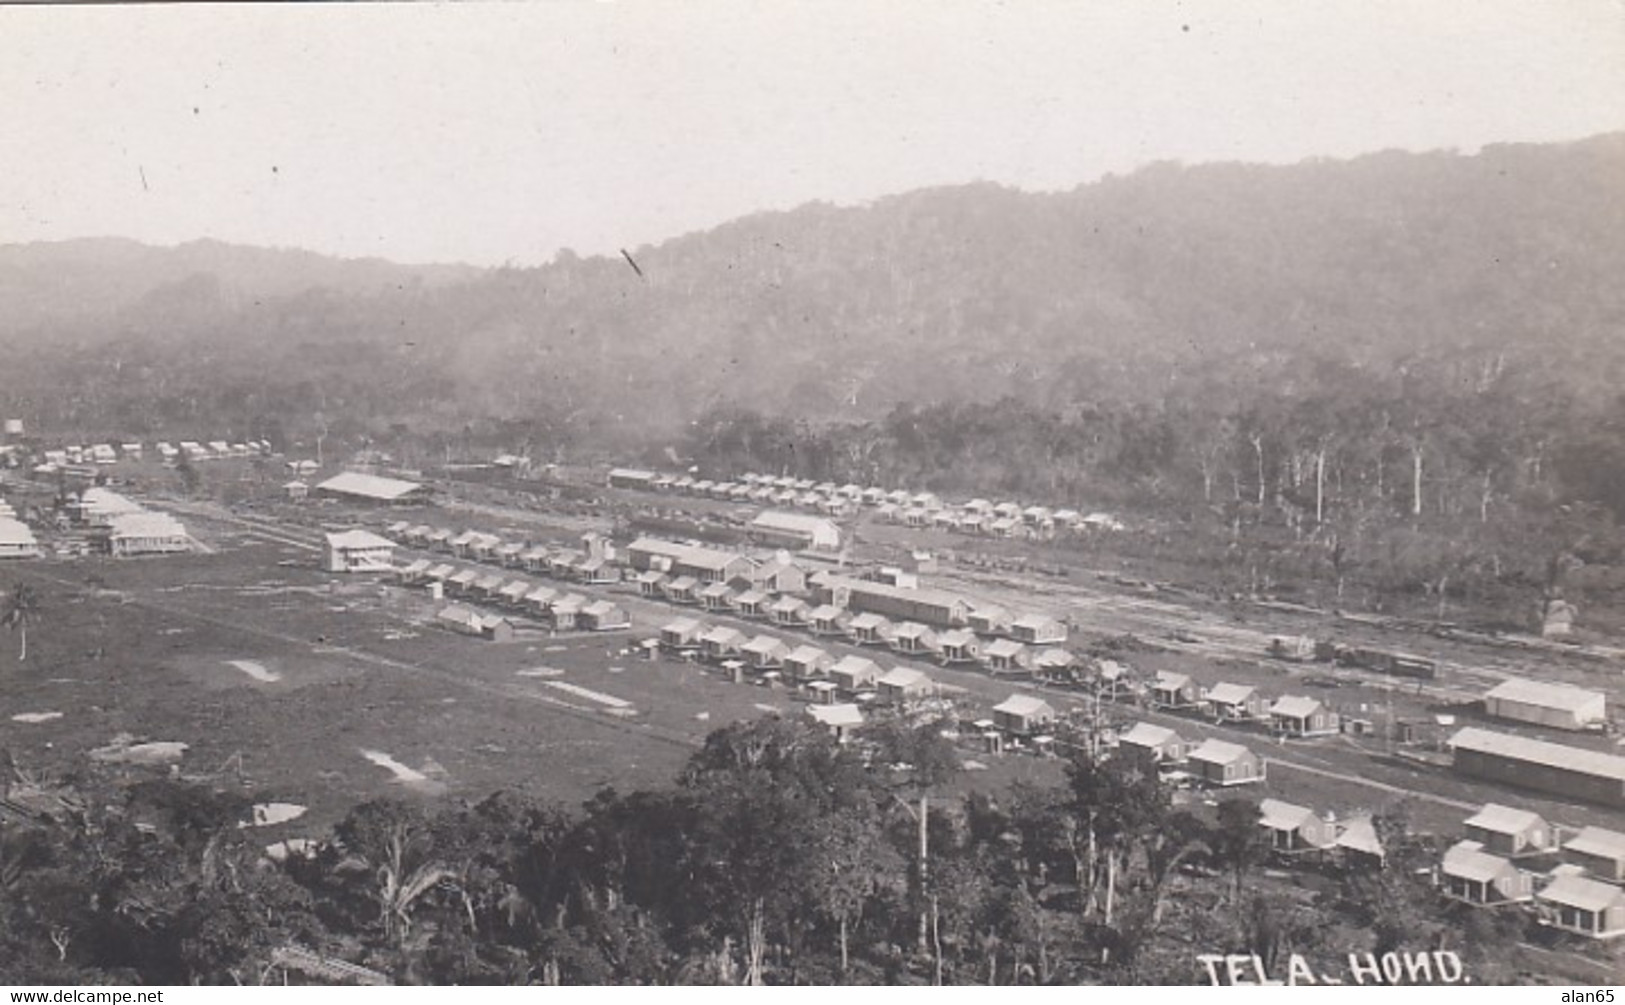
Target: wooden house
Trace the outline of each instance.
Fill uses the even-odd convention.
[[[1201,698],[1199,686],[1187,675],[1169,672],[1160,672],[1149,688],[1152,707],[1164,710],[1178,710],[1194,708],[1199,705]]]
[[[876,614],[861,614],[852,618],[849,624],[849,630],[852,641],[859,645],[885,645],[889,643],[894,631],[892,624],[883,616]]]
[[[740,647],[739,654],[753,668],[759,670],[777,669],[781,666],[784,658],[791,651],[789,645],[782,640],[769,635],[757,635]]]
[[[1191,773],[1201,781],[1212,786],[1225,787],[1262,781],[1266,778],[1264,761],[1247,747],[1211,738],[1187,753],[1187,762]]]
[[[855,704],[829,704],[815,703],[807,706],[807,714],[813,722],[827,729],[839,744],[846,742],[852,732],[861,727],[864,721],[861,709]]]
[[[739,656],[742,648],[749,640],[743,633],[730,627],[718,626],[703,633],[699,638],[703,652],[707,658],[716,661]]]
[[[683,575],[673,578],[665,583],[663,589],[666,599],[670,602],[676,604],[690,605],[697,604],[699,600],[700,581],[693,576]]]
[[[734,601],[734,608],[741,616],[758,619],[767,619],[772,602],[771,596],[765,591],[757,589],[752,589],[739,594]]]
[[[1479,843],[1486,851],[1512,858],[1528,855],[1545,853],[1556,849],[1557,845],[1553,828],[1537,813],[1495,803],[1486,803],[1462,825],[1467,839]]]
[[[936,692],[936,684],[927,674],[916,669],[905,667],[897,667],[878,678],[877,684],[881,697],[888,702],[900,703],[922,699],[930,696]]]
[[[1338,714],[1328,709],[1317,699],[1300,696],[1284,696],[1271,705],[1268,712],[1272,731],[1283,736],[1300,738],[1338,734],[1340,730],[1340,718]]]
[[[1163,765],[1184,761],[1187,745],[1173,729],[1143,721],[1136,723],[1118,737],[1118,751],[1120,756],[1135,758],[1144,763]]]
[[[1625,889],[1582,876],[1563,876],[1553,881],[1536,895],[1536,905],[1542,920],[1553,927],[1591,938],[1612,938],[1625,935]]]
[[[656,598],[664,596],[664,589],[670,578],[666,573],[656,570],[650,570],[640,574],[634,579],[640,596],[646,598]]]
[[[1322,818],[1309,808],[1269,798],[1260,803],[1260,815],[1259,825],[1268,835],[1270,847],[1278,853],[1289,855],[1326,851],[1334,845],[1336,838],[1335,823]]]
[[[810,611],[808,617],[810,628],[814,635],[829,636],[845,636],[849,634],[849,627],[852,616],[842,609],[833,605],[823,604]]]
[[[1442,858],[1439,874],[1441,888],[1448,896],[1474,905],[1485,906],[1529,901],[1533,894],[1533,881],[1530,875],[1521,871],[1508,859],[1485,851],[1474,841],[1464,841],[1448,849]]]
[[[698,621],[690,618],[678,618],[662,627],[659,633],[659,642],[663,648],[673,651],[682,651],[697,650],[703,648],[702,636],[706,633],[706,627]]]
[[[1032,645],[1041,645],[1065,643],[1068,633],[1067,626],[1059,619],[1043,614],[1030,613],[1015,619],[1010,625],[1009,634],[1013,639]]]
[[[857,656],[846,656],[837,661],[829,670],[830,679],[838,685],[843,692],[854,693],[873,687],[883,673],[873,661]]]
[[[789,627],[803,627],[808,625],[811,606],[799,598],[791,596],[782,596],[768,606],[768,614],[774,624]]]
[[[975,663],[981,660],[981,642],[971,631],[964,629],[952,629],[938,636],[938,652],[943,664]]]
[[[1625,833],[1594,826],[1587,826],[1562,845],[1562,856],[1564,861],[1582,867],[1593,876],[1611,883],[1625,884]]]
[[[786,673],[796,680],[807,681],[824,677],[835,662],[834,658],[823,649],[803,644],[790,651],[783,659],[783,666]]]
[[[586,630],[599,632],[625,629],[631,627],[631,619],[624,609],[607,600],[601,600],[589,604],[582,608],[578,618],[578,625]]]
[[[1019,674],[1031,672],[1033,654],[1025,644],[1008,639],[997,639],[983,646],[982,661],[986,669],[995,674]]]
[[[1267,700],[1255,686],[1227,683],[1221,683],[1208,690],[1203,699],[1207,715],[1217,722],[1249,722],[1265,718]]]
[[[935,632],[927,626],[916,622],[904,622],[895,627],[890,644],[895,651],[906,655],[925,656],[935,653],[938,646],[938,638]]]
[[[1009,733],[1021,736],[1035,735],[1052,726],[1056,718],[1056,711],[1042,698],[1028,694],[1015,694],[993,708],[993,720],[996,727]]]

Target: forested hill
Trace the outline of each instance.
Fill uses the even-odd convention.
[[[1365,372],[1462,382],[1490,372],[1577,400],[1611,399],[1625,369],[1625,134],[1563,145],[1490,147],[1475,155],[1390,153],[1282,167],[1160,165],[1056,194],[1027,194],[987,184],[925,190],[846,209],[819,204],[749,218],[631,252],[638,270],[618,256],[581,259],[565,251],[544,268],[391,274],[385,265],[296,257],[257,287],[233,261],[266,278],[252,251],[216,245],[150,253],[151,269],[125,269],[129,246],[0,248],[0,345],[17,364],[0,371],[0,406],[33,419],[34,427],[114,428],[134,434],[190,422],[235,429],[306,424],[317,410],[368,430],[525,429],[541,439],[659,438],[722,405],[808,419],[882,416],[898,404],[1018,399],[1043,409],[1244,400],[1259,388],[1290,395],[1353,363]]]

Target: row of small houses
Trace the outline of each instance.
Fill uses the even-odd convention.
[[[849,515],[864,507],[872,507],[881,518],[914,527],[933,527],[966,533],[1010,537],[1051,533],[1058,529],[1087,530],[1122,530],[1123,524],[1108,513],[1084,513],[1070,509],[975,499],[962,503],[948,503],[933,493],[881,488],[748,473],[737,480],[715,480],[620,468],[610,471],[610,486],[704,498],[810,510],[829,516]]]
[[[607,600],[596,600],[568,590],[477,569],[419,561],[397,570],[402,584],[436,587],[444,596],[464,601],[439,611],[438,620],[457,631],[503,641],[510,637],[515,626],[509,615],[544,621],[556,630],[613,631],[630,627],[630,618],[625,609]],[[468,605],[481,604],[499,609],[502,614],[492,614]]]
[[[1161,671],[1147,689],[1147,698],[1151,707],[1160,711],[1200,715],[1215,723],[1235,726],[1258,725],[1279,736],[1301,738],[1335,735],[1343,731],[1341,715],[1316,698],[1290,695],[1272,698],[1255,686],[1223,682],[1205,688],[1188,675]]]
[[[209,442],[185,441],[174,443],[164,441],[154,444],[154,451],[164,459],[173,461],[182,456],[194,461],[222,458],[245,458],[268,455],[273,451],[269,441],[234,442],[218,440]],[[109,465],[117,463],[121,459],[142,460],[146,453],[146,446],[140,442],[128,442],[73,445],[43,451],[42,455],[47,465],[92,464]]]
[[[1474,905],[1534,903],[1547,923],[1586,936],[1608,939],[1625,933],[1625,834],[1592,825],[1567,836],[1532,811],[1491,803],[1464,821],[1465,838],[1445,852],[1435,876],[1445,894]],[[1192,746],[1173,729],[1141,721],[1116,737],[1117,756],[1133,757],[1170,779],[1189,778],[1209,786],[1226,787],[1264,780],[1266,761],[1245,747],[1211,738]],[[1285,858],[1324,856],[1381,861],[1385,854],[1369,816],[1340,821],[1304,807],[1272,799],[1262,800],[1259,826],[1268,833],[1271,850]]]

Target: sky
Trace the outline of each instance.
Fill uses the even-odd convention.
[[[109,234],[165,245],[201,238],[409,261],[539,265],[564,247],[586,256],[636,248],[752,213],[820,201],[849,205],[921,187],[987,180],[1031,191],[1061,190],[1156,161],[1284,163],[1391,149],[1474,151],[1487,143],[1565,141],[1625,128],[1625,0],[1073,0],[1069,2],[636,0],[557,0],[531,3],[50,6],[0,6],[0,244]]]

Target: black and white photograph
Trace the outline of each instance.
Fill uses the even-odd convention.
[[[1625,1],[1581,0],[540,0],[508,3],[0,3],[0,982],[14,1001],[187,1003],[186,987],[835,985],[1540,986],[1567,1002],[1610,1002],[1625,978]]]

